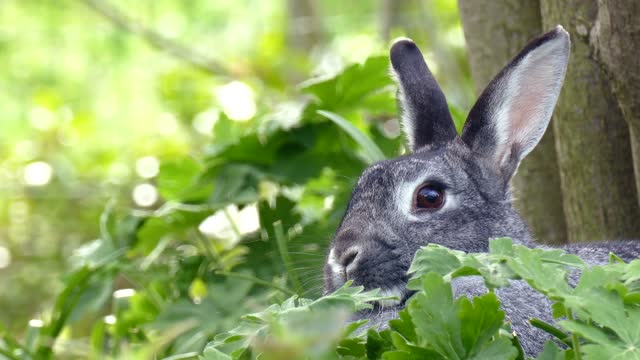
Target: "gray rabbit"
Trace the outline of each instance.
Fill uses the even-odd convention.
[[[331,246],[325,267],[325,288],[329,292],[342,285],[348,278],[368,289],[381,288],[384,294],[397,296],[400,301],[388,301],[366,315],[374,326],[382,326],[395,317],[410,294],[405,287],[408,278],[406,272],[415,253],[420,247],[432,243],[467,252],[486,252],[489,238],[511,237],[514,242],[532,247],[536,246],[526,224],[512,205],[510,181],[523,158],[537,145],[548,125],[564,79],[570,52],[569,34],[560,26],[529,43],[489,84],[470,111],[461,136],[457,134],[443,93],[428,68],[419,49],[411,40],[400,40],[394,43],[390,51],[391,64],[398,83],[403,126],[412,153],[375,164],[366,169],[360,177]],[[508,287],[500,290],[498,294],[526,353],[531,355],[539,352],[549,336],[527,323],[532,316],[552,322],[548,301],[521,281],[515,281]],[[640,256],[640,242],[616,241],[616,242],[567,245],[565,249],[579,255],[590,264],[607,263],[609,251],[628,261]],[[480,278],[469,277],[456,280],[453,285],[456,295],[478,295],[487,291]]]

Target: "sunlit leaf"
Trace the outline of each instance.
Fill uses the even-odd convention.
[[[322,110],[317,113],[329,119],[350,135],[364,150],[370,164],[372,163],[384,160],[385,157],[381,150],[364,134],[349,122],[345,119],[334,113]]]

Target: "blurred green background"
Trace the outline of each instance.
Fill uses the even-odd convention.
[[[238,315],[283,297],[277,286],[310,297],[320,295],[322,263],[326,247],[340,218],[355,179],[367,162],[402,152],[392,84],[388,76],[387,44],[396,36],[409,36],[421,46],[430,66],[443,87],[458,123],[474,99],[456,1],[326,1],[84,0],[0,0],[0,270],[0,322],[17,338],[28,337],[31,330],[43,327],[57,340],[55,353],[64,357],[83,357],[99,348],[113,355],[132,344],[147,343],[156,333],[170,338],[159,346],[166,356],[200,350],[205,341],[234,324]],[[60,295],[77,292],[71,312],[60,312]],[[103,331],[109,333],[112,343],[89,346]],[[84,268],[90,273],[79,288],[73,277]],[[376,153],[357,134],[373,139],[383,154]],[[190,316],[201,323],[177,326]],[[120,298],[130,299],[124,310],[117,307]],[[188,332],[188,342],[177,341]],[[332,112],[325,117],[318,110]]]

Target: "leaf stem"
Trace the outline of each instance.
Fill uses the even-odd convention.
[[[5,324],[0,323],[0,339],[5,341],[6,345],[8,345],[16,349],[20,349],[21,350],[30,356],[33,357],[33,355],[28,348],[19,343],[16,339],[11,336],[8,330],[4,325]],[[0,348],[0,350],[6,351],[4,349]],[[6,356],[8,355],[2,354]]]
[[[548,333],[556,338],[565,345],[570,346],[572,345],[570,340],[568,339],[568,335],[562,331],[551,325],[537,318],[533,318],[529,320],[531,325],[540,329]]]
[[[218,255],[216,250],[211,246],[210,240],[203,235],[198,231],[197,231],[195,236],[203,247],[209,259],[217,265],[219,265],[220,259]]]
[[[287,273],[292,284],[298,294],[303,294],[303,289],[299,280],[293,268],[291,259],[289,256],[287,249],[287,238],[284,233],[283,227],[281,221],[277,221],[273,223],[274,232],[279,252],[286,269]]]
[[[612,252],[610,252],[609,255],[609,263],[611,264],[615,264],[616,262],[624,264],[626,264],[626,262],[618,256]]]
[[[579,338],[577,333],[573,332],[572,332],[571,336],[572,342],[572,346],[576,360],[582,360],[582,358],[580,348]],[[568,308],[567,315],[567,319],[570,320],[574,320],[573,311],[569,309]]]
[[[100,234],[103,240],[115,248],[119,247],[114,241],[109,229],[109,222],[113,214],[115,203],[115,199],[110,199],[106,204],[104,209],[100,215],[99,222],[99,228]]]

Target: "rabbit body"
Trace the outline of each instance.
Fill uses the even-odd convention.
[[[547,127],[563,81],[568,61],[570,45],[568,34],[560,26],[534,40],[504,68],[488,86],[470,112],[461,135],[457,134],[443,94],[415,44],[409,40],[399,40],[391,47],[391,63],[399,88],[399,98],[403,113],[403,126],[412,153],[375,164],[366,169],[358,180],[345,214],[332,243],[324,270],[326,291],[333,291],[349,279],[368,289],[380,288],[384,294],[398,296],[398,302],[386,302],[382,306],[359,316],[370,318],[372,326],[382,326],[395,317],[410,294],[405,287],[408,280],[407,271],[416,251],[427,244],[437,244],[468,252],[487,252],[490,238],[511,237],[515,243],[531,247],[536,246],[524,221],[512,205],[510,182],[520,162],[537,144]],[[532,355],[540,351],[548,335],[528,323],[533,316],[552,323],[549,301],[522,281],[513,281],[511,285],[498,291],[503,307],[527,354]],[[617,241],[615,242],[574,244],[563,247],[568,251],[577,254],[590,264],[605,264],[611,251],[627,261],[640,256],[640,242]],[[467,277],[454,280],[453,285],[456,296],[474,296],[487,292],[480,277]]]

